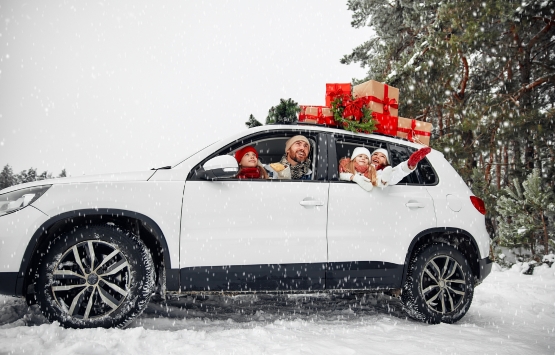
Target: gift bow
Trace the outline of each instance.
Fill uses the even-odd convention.
[[[362,98],[351,99],[347,99],[344,103],[345,107],[343,113],[343,117],[350,119],[350,117],[353,117],[355,121],[360,121],[363,116],[363,112],[362,110],[364,106],[368,104],[368,97],[360,97]]]
[[[330,98],[330,102],[332,102],[336,99],[339,98],[343,101],[348,100],[351,94],[348,92],[340,89],[340,88],[335,90],[329,91],[328,95]]]

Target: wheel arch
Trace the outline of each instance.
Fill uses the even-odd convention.
[[[25,296],[33,292],[31,288],[34,277],[40,258],[32,256],[45,252],[51,239],[61,234],[83,225],[106,224],[111,223],[120,228],[132,231],[137,234],[150,251],[153,261],[156,266],[157,282],[165,287],[167,269],[171,267],[171,260],[165,236],[156,222],[146,215],[132,211],[117,209],[82,209],[63,213],[55,216],[43,223],[35,232],[29,242],[23,256],[18,275],[16,286],[16,295]]]
[[[401,285],[404,285],[407,275],[413,253],[426,246],[436,243],[444,243],[457,249],[469,262],[475,281],[480,280],[480,255],[477,243],[472,235],[464,229],[449,227],[439,227],[425,230],[421,232],[413,238],[406,255],[403,272]]]

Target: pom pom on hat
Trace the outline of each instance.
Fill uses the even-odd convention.
[[[309,147],[309,151],[310,149],[310,143],[307,138],[301,135],[296,135],[298,136],[294,136],[288,140],[287,140],[285,148],[285,152],[288,152],[290,148],[295,142],[299,141],[303,141],[307,143]]]
[[[378,148],[372,152],[372,155],[376,153],[381,153],[386,157],[386,161],[389,165],[390,164],[388,152],[387,150],[382,148]]]
[[[243,148],[235,152],[235,158],[238,163],[240,163],[244,155],[249,152],[253,152],[256,156],[258,160],[258,153],[254,147],[250,146],[247,146]]]
[[[356,147],[353,152],[351,158],[351,160],[354,160],[358,155],[363,154],[367,156],[370,161],[370,159],[371,155],[368,149],[363,147]]]

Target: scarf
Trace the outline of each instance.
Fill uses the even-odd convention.
[[[305,161],[294,166],[291,165],[287,159],[287,154],[285,154],[280,161],[280,163],[286,166],[289,166],[291,171],[291,179],[300,179],[310,171],[311,161],[308,157]]]
[[[363,167],[356,164],[355,163],[354,167],[357,172],[365,176],[369,169],[369,166],[367,166]]]
[[[361,167],[353,163],[354,171],[350,170],[349,166],[351,162],[351,158],[346,157],[339,160],[339,173],[349,173],[353,174],[358,173],[362,175],[371,180],[373,185],[376,186],[375,179],[376,181],[376,174],[374,171],[374,166],[370,165],[366,167]]]
[[[252,167],[248,168],[241,168],[237,176],[238,179],[259,179],[261,174],[259,169],[256,167]]]

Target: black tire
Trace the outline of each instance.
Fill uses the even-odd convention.
[[[472,302],[474,286],[474,280],[471,269],[466,259],[459,251],[452,247],[444,244],[435,244],[419,250],[411,259],[407,277],[402,292],[401,298],[405,310],[410,317],[430,324],[447,323],[454,323],[461,319],[467,312]]]
[[[152,258],[149,251],[140,239],[131,233],[107,225],[82,227],[67,234],[57,237],[51,242],[38,268],[36,280],[36,298],[42,312],[51,322],[57,321],[65,327],[75,328],[112,327],[124,327],[146,308],[154,288],[154,268]]]

